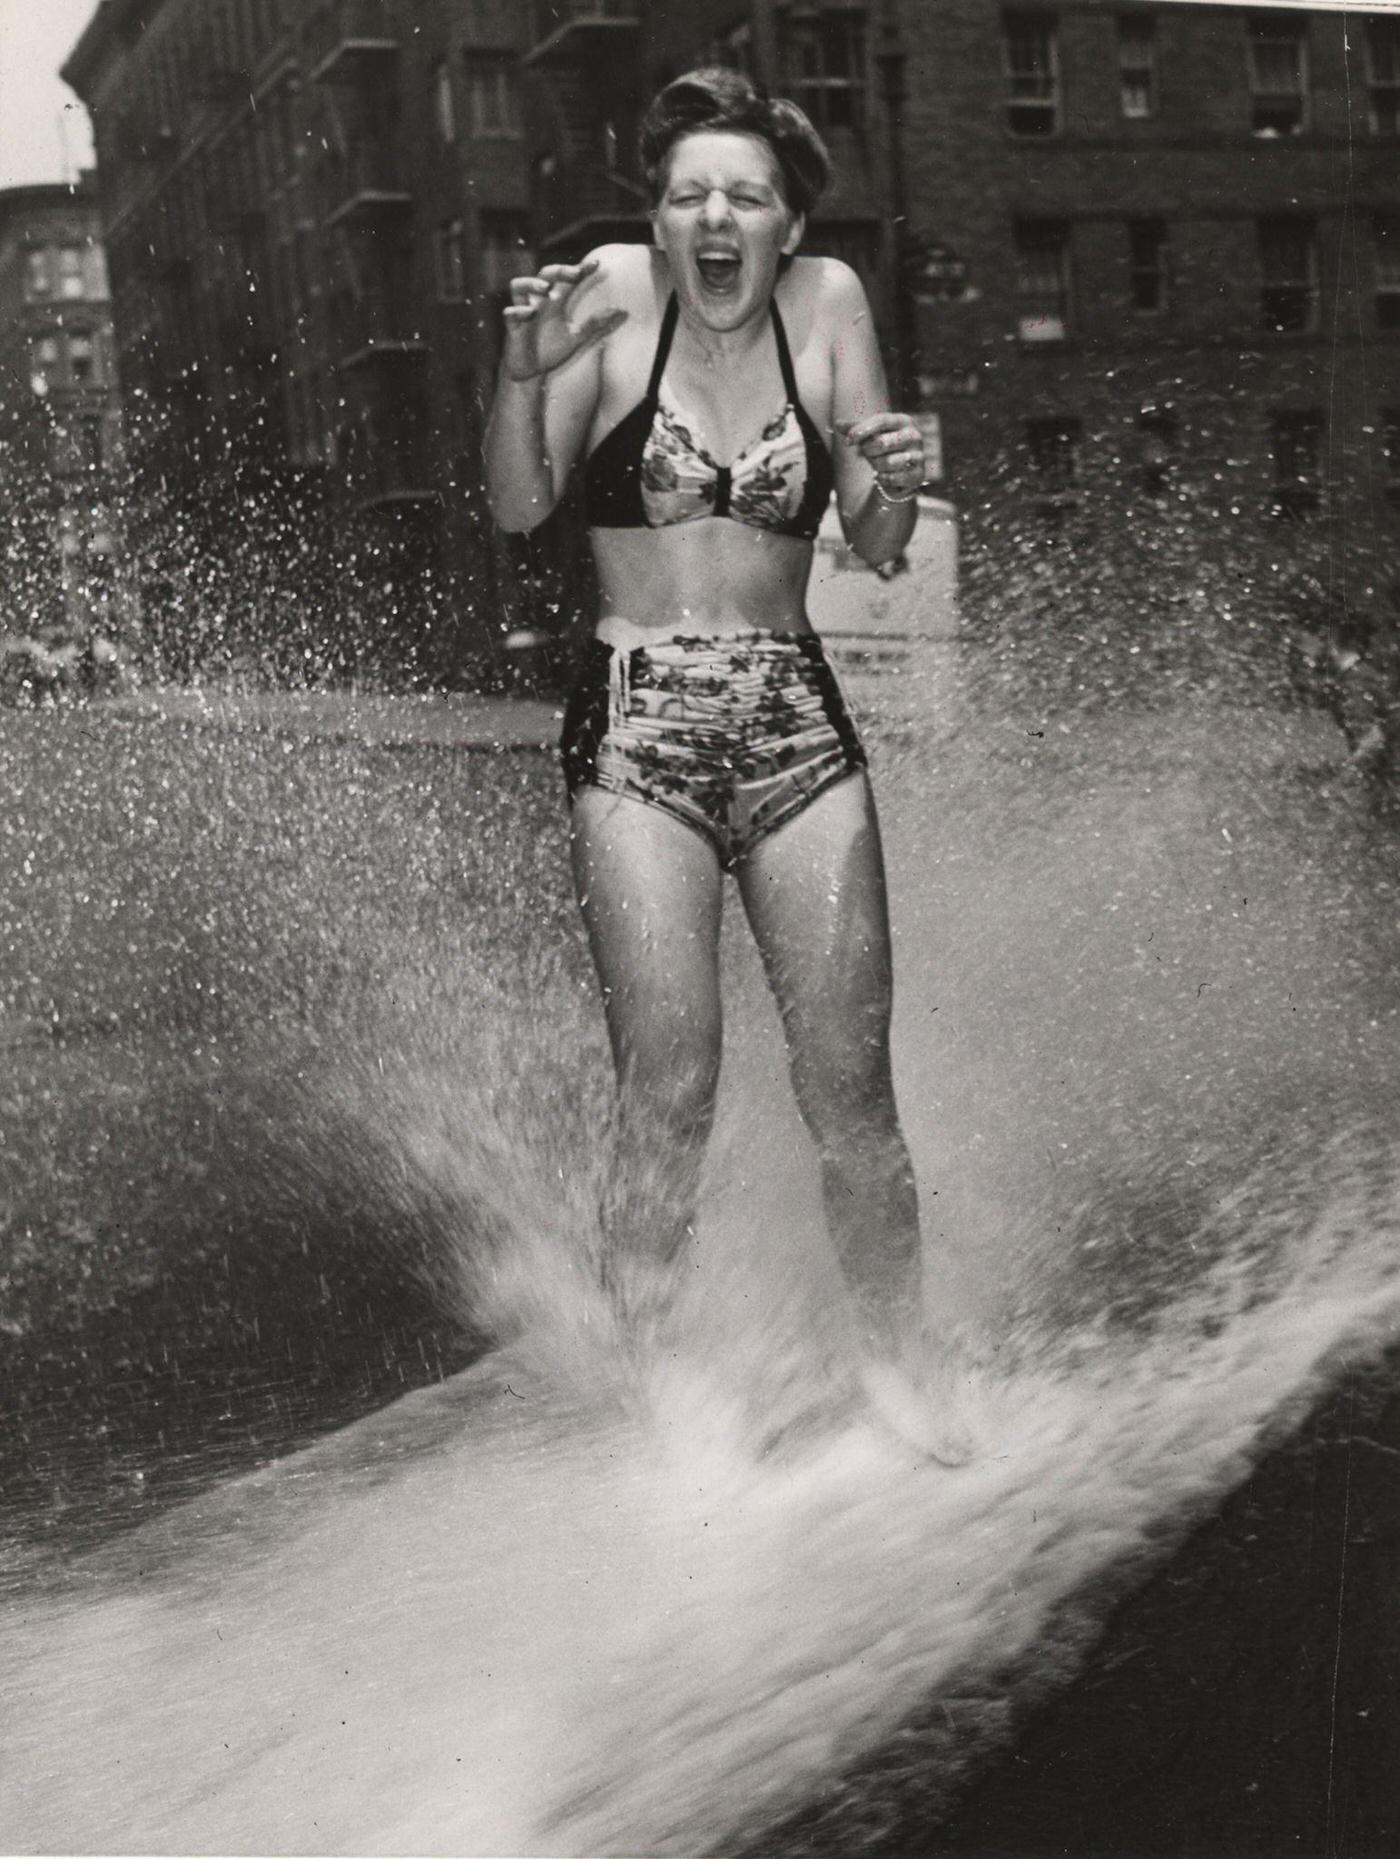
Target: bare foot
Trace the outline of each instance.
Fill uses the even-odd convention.
[[[976,1455],[976,1434],[965,1418],[956,1411],[950,1388],[919,1381],[893,1361],[869,1361],[860,1371],[860,1383],[873,1410],[885,1426],[906,1444],[945,1467],[966,1466]]]

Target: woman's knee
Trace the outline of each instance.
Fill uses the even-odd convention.
[[[719,1044],[717,1040],[698,1042],[672,1042],[661,1047],[635,1049],[623,1055],[619,1069],[625,1110],[630,1121],[667,1132],[678,1139],[707,1130],[714,1108],[719,1076]]]
[[[798,1104],[804,1121],[823,1160],[839,1164],[845,1159],[865,1157],[873,1159],[888,1148],[903,1148],[892,1081],[887,1062],[861,1069],[847,1068],[840,1074],[828,1076],[819,1087],[798,1088]]]

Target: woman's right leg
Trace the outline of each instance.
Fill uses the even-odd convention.
[[[636,1301],[627,1261],[666,1263],[675,1256],[692,1229],[700,1166],[713,1119],[722,1037],[718,968],[723,879],[716,851],[703,835],[654,804],[584,785],[572,801],[571,838],[575,884],[602,990],[619,1089],[618,1145],[605,1217],[608,1229],[611,1285],[626,1310]]]

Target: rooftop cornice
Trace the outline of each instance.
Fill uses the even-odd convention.
[[[74,185],[63,182],[31,183],[0,190],[0,234],[29,215],[51,209],[77,206],[90,211],[96,211],[98,201],[89,179]]]
[[[60,69],[60,76],[84,102],[89,102],[91,85],[119,41],[117,36],[143,18],[156,14],[169,0],[100,0],[96,11]]]

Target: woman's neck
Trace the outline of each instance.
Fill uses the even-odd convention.
[[[765,339],[771,316],[771,296],[757,305],[749,316],[734,329],[716,330],[688,309],[684,299],[680,299],[677,335],[682,344],[685,358],[698,368],[708,370],[729,367],[753,353]]]

